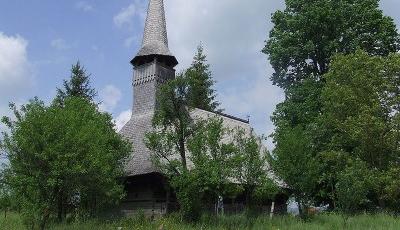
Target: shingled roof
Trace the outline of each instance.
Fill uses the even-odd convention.
[[[151,161],[151,151],[145,146],[144,139],[146,132],[150,132],[152,129],[152,124],[153,112],[149,112],[138,115],[134,115],[126,125],[121,129],[120,133],[125,137],[132,143],[133,147],[132,152],[130,157],[125,165],[125,175],[128,176],[142,175],[157,172],[157,170]]]
[[[158,172],[160,171],[153,165],[151,158],[152,152],[146,146],[143,139],[144,139],[146,133],[152,131],[152,118],[154,114],[153,110],[148,112],[140,114],[133,115],[131,119],[122,129],[120,133],[132,143],[133,147],[131,157],[125,166],[125,176],[135,176]],[[235,117],[210,112],[196,108],[191,111],[191,117],[195,120],[216,117],[222,118],[224,127],[231,129],[240,128],[249,134],[252,132],[251,126],[244,120],[235,118]],[[229,141],[229,139],[225,139],[224,141]]]
[[[147,15],[144,32],[142,44],[141,48],[137,54],[131,62],[134,65],[140,65],[142,62],[142,60],[146,60],[150,57],[157,56],[165,60],[166,64],[173,66],[176,66],[178,63],[176,59],[169,50],[168,46],[168,42],[166,24],[164,7],[163,0],[150,0],[149,2]]]

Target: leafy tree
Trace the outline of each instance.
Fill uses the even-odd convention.
[[[251,134],[246,134],[244,130],[238,129],[240,130],[236,130],[234,143],[238,160],[236,173],[235,177],[244,188],[246,204],[249,209],[257,202],[269,199],[273,199],[276,194],[278,189],[275,183],[268,177],[271,175],[268,171],[269,166],[267,160],[268,152],[262,147],[261,140]]]
[[[130,146],[114,131],[111,115],[104,113],[98,112],[97,106],[85,99],[77,97],[66,97],[63,107],[55,105],[46,106],[43,102],[35,98],[18,110],[15,105],[10,105],[17,120],[5,117],[1,120],[11,129],[9,134],[4,133],[1,146],[8,154],[10,175],[7,182],[15,194],[22,199],[22,208],[27,224],[44,229],[49,219],[57,217],[61,220],[65,218],[67,213],[71,213],[76,209],[94,213],[105,205],[112,204],[120,199],[123,194],[123,186],[117,182],[117,178],[123,175],[123,161],[129,155]]]
[[[346,152],[338,151],[325,151],[318,154],[316,159],[319,163],[320,167],[320,172],[319,183],[323,185],[321,189],[321,186],[315,193],[315,197],[318,202],[318,199],[323,199],[327,197],[329,198],[328,203],[331,209],[336,209],[337,207],[336,200],[337,202],[337,196],[336,187],[339,175],[346,168],[347,162],[349,158],[348,154]]]
[[[371,200],[368,196],[372,188],[372,182],[374,178],[373,174],[366,166],[362,161],[357,160],[353,160],[348,165],[345,170],[341,171],[338,179],[337,186],[337,201],[339,210],[348,215],[353,215],[357,213],[361,210],[366,210],[371,204]]]
[[[238,189],[236,189],[231,180],[235,177],[235,172],[238,162],[235,145],[231,142],[223,141],[233,131],[223,126],[223,119],[216,117],[212,117],[206,120],[196,120],[198,128],[192,138],[188,140],[187,144],[190,154],[189,158],[193,166],[192,172],[196,175],[197,182],[201,187],[201,192],[207,194],[208,200],[214,203],[217,202],[219,196],[224,197],[235,196]]]
[[[269,162],[277,176],[287,183],[288,186],[292,191],[299,206],[300,215],[305,216],[304,207],[310,206],[310,201],[312,201],[313,192],[317,184],[319,168],[318,164],[315,158],[313,158],[312,146],[310,146],[309,134],[299,126],[292,129],[288,129],[283,133],[279,133],[280,137],[275,137],[278,141]]]
[[[328,137],[328,146],[334,151],[340,152],[352,161],[360,161],[368,170],[374,171],[375,177],[374,182],[380,186],[370,187],[368,192],[370,201],[383,208],[385,205],[383,201],[387,201],[388,205],[393,207],[393,201],[388,194],[393,194],[391,189],[396,187],[395,177],[389,180],[398,167],[399,147],[398,136],[399,130],[397,121],[400,111],[398,105],[400,84],[398,80],[400,71],[400,55],[392,54],[386,57],[372,57],[363,51],[359,51],[354,54],[348,55],[336,55],[331,64],[331,69],[326,76],[326,86],[322,92],[323,114],[320,118],[321,125],[326,130],[324,135]],[[338,167],[323,167],[323,173],[333,175],[330,179],[331,183],[339,183],[341,173],[344,169],[337,160]],[[386,188],[387,193],[381,188]]]
[[[200,202],[201,196],[196,181],[193,176],[189,171],[188,164],[188,158],[186,141],[194,134],[196,127],[190,115],[191,108],[188,105],[188,101],[189,83],[188,79],[184,74],[180,74],[173,80],[167,82],[160,87],[157,96],[157,107],[153,119],[153,123],[154,131],[147,133],[144,141],[149,149],[153,151],[152,161],[170,178],[171,185],[176,192],[178,201],[181,207],[181,211],[185,219],[190,221],[197,220],[200,216]]]
[[[181,213],[184,220],[191,222],[195,222],[199,220],[201,216],[202,212],[202,200],[203,198],[202,187],[199,183],[197,175],[192,172],[188,171],[184,171],[178,175],[170,176],[170,182],[176,193],[176,196],[179,203]]]
[[[79,61],[74,65],[72,65],[71,71],[71,75],[69,80],[64,80],[63,87],[64,85],[64,89],[57,88],[57,94],[55,102],[61,104],[66,98],[71,96],[84,98],[92,102],[97,95],[96,89],[91,88],[90,83],[90,74],[87,74],[85,68],[81,65]]]
[[[194,57],[191,65],[185,74],[186,74],[189,80],[190,87],[189,100],[189,105],[194,108],[198,108],[209,111],[214,111],[218,110],[219,103],[216,100],[216,95],[213,86],[215,82],[212,78],[212,74],[210,70],[210,66],[207,62],[206,56],[204,52],[203,46],[200,44],[197,48],[197,52]]]
[[[360,159],[367,163],[370,167],[384,170],[388,168],[391,162],[394,162],[398,157],[398,151],[396,143],[396,139],[398,132],[396,129],[395,119],[398,115],[399,111],[395,106],[398,95],[400,85],[393,80],[398,78],[400,71],[400,56],[396,54],[388,56],[387,58],[377,57],[371,57],[366,53],[360,51],[351,55],[340,55],[336,56],[332,64],[330,72],[326,75],[327,83],[322,95],[325,126],[329,127],[332,135],[331,141],[331,145],[335,148],[349,153],[352,157]]]
[[[380,197],[380,201],[384,203],[385,206],[390,209],[397,213],[400,211],[400,177],[399,179],[400,169],[398,165],[397,166],[393,166],[387,171],[381,174],[380,178],[379,179],[380,185],[378,186],[378,190]]]
[[[279,10],[273,14],[272,19],[274,26],[270,33],[270,37],[263,51],[268,55],[275,72],[271,78],[274,83],[286,90],[306,79],[313,78],[318,81],[323,78],[323,74],[327,73],[332,56],[337,53],[354,53],[357,49],[361,49],[372,55],[381,55],[385,56],[392,52],[396,52],[399,48],[399,36],[393,19],[384,15],[379,8],[379,0],[318,0],[314,1],[302,0],[285,0],[286,6],[284,11]]]
[[[179,172],[186,171],[187,167],[186,141],[194,133],[194,124],[190,115],[191,108],[189,106],[188,93],[189,95],[189,83],[188,78],[183,74],[181,74],[173,80],[166,82],[159,90],[157,96],[157,107],[153,119],[153,126],[157,128],[158,131],[150,133],[147,137],[149,147],[154,150],[157,156],[165,160],[171,156],[179,153],[181,164],[174,163],[174,167],[180,165]]]
[[[7,216],[7,212],[11,207],[11,192],[5,180],[5,169],[3,168],[1,172],[0,170],[0,210],[3,210],[4,212],[4,218],[8,217]]]
[[[332,135],[330,126],[323,125],[320,120],[324,115],[322,93],[326,85],[326,76],[332,65],[332,59],[335,54],[351,54],[360,49],[372,56],[386,56],[399,50],[399,35],[392,18],[383,15],[379,7],[379,0],[367,0],[363,1],[355,0],[317,0],[313,1],[301,0],[285,0],[286,7],[283,11],[279,10],[273,14],[272,19],[274,26],[263,50],[265,54],[269,55],[269,59],[274,69],[271,79],[273,83],[283,89],[286,95],[285,101],[277,106],[272,119],[276,127],[274,138],[278,149],[281,137],[286,135],[287,131],[299,126],[310,132],[309,145],[313,148],[311,157],[320,160],[321,174],[320,183],[314,194],[314,198],[319,198],[334,204],[333,198],[335,193],[332,185],[336,184],[336,171],[326,171],[336,169],[344,158],[338,157],[339,162],[332,161],[332,153],[342,153],[343,149],[337,148],[331,140]],[[343,140],[342,145],[350,140],[346,139],[336,140],[336,144]]]
[[[145,140],[147,147],[153,151],[152,161],[169,177],[172,186],[177,195],[178,201],[181,207],[181,211],[186,220],[197,220],[200,216],[201,206],[201,202],[203,198],[207,197],[209,201],[215,202],[218,196],[233,196],[239,190],[230,180],[235,177],[235,169],[237,169],[238,158],[237,149],[234,143],[223,141],[232,131],[223,127],[223,123],[221,119],[214,117],[204,120],[198,117],[192,118],[192,109],[190,106],[190,83],[191,79],[185,74],[180,74],[177,78],[162,85],[157,96],[157,108],[153,120],[154,131],[147,134]]]

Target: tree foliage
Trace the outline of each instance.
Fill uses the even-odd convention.
[[[0,211],[1,209],[4,213],[4,218],[6,218],[8,210],[11,208],[12,204],[12,198],[11,191],[9,187],[6,182],[6,178],[4,166],[2,166],[3,168],[1,172],[0,170]]]
[[[317,185],[319,172],[318,163],[313,157],[312,146],[310,146],[310,134],[300,127],[294,127],[296,128],[284,130],[285,132],[280,133],[279,141],[269,161],[273,169],[277,176],[287,183],[288,187],[292,190],[298,204],[301,215],[305,214],[303,208],[309,206],[313,196],[313,192]]]
[[[346,168],[342,170],[338,178],[337,186],[337,192],[338,208],[343,212],[348,215],[353,215],[357,213],[361,210],[368,210],[368,208],[372,203],[369,194],[372,189],[372,186],[374,178],[372,172],[366,166],[364,162],[357,160],[349,162]]]
[[[150,133],[148,136],[148,146],[155,151],[157,156],[164,159],[168,158],[179,153],[181,164],[173,163],[177,160],[171,160],[174,165],[180,165],[179,173],[187,169],[186,141],[194,132],[195,127],[192,119],[190,115],[191,108],[189,106],[189,102],[188,97],[190,88],[188,78],[183,74],[181,74],[173,80],[169,81],[162,86],[160,88],[157,95],[157,107],[153,119],[153,125],[158,131]]]
[[[76,97],[66,97],[63,107],[55,105],[46,106],[43,102],[36,98],[19,109],[14,105],[10,105],[17,120],[4,117],[3,122],[10,128],[10,134],[4,133],[1,147],[8,153],[9,167],[8,182],[13,192],[22,199],[22,210],[30,226],[35,225],[43,229],[50,218],[58,217],[60,220],[64,219],[67,213],[73,213],[77,210],[93,214],[105,205],[112,204],[120,199],[123,194],[123,188],[117,180],[122,174],[122,164],[131,147],[114,131],[111,115],[104,113],[98,112],[97,106],[84,99]]]
[[[71,75],[69,80],[64,80],[63,85],[63,89],[57,88],[57,95],[55,100],[55,104],[56,103],[62,104],[64,100],[68,97],[80,97],[88,100],[89,101],[93,101],[97,94],[96,90],[90,86],[90,74],[87,74],[85,68],[81,65],[79,61],[74,65],[72,65],[71,71]]]
[[[237,190],[231,181],[235,176],[235,172],[237,169],[238,160],[234,143],[228,141],[224,141],[233,130],[224,127],[222,118],[216,117],[211,117],[206,120],[201,120],[201,118],[197,118],[197,124],[198,128],[192,138],[187,143],[190,156],[189,159],[193,166],[192,171],[196,176],[199,184],[201,185],[202,193],[207,194],[208,200],[214,203],[216,202],[219,196],[224,197],[235,197]]]
[[[300,83],[305,79],[314,78],[318,80],[322,79],[324,74],[328,72],[331,59],[334,54],[339,53],[349,54],[361,49],[372,55],[378,55],[385,56],[392,52],[396,52],[399,48],[399,36],[393,19],[384,15],[379,8],[379,0],[319,0],[315,1],[301,0],[285,0],[286,7],[283,11],[279,10],[273,14],[272,19],[274,26],[270,33],[270,37],[263,51],[268,55],[275,72],[271,78],[274,83],[286,90],[295,85]]]
[[[345,169],[349,157],[358,157],[377,168],[387,167],[393,154],[393,131],[397,129],[384,118],[377,118],[377,114],[387,113],[380,109],[375,100],[380,100],[384,97],[375,97],[372,88],[365,90],[373,84],[380,85],[383,75],[378,73],[367,66],[376,61],[365,62],[361,59],[359,63],[343,63],[337,64],[336,69],[342,64],[346,64],[346,70],[342,72],[341,82],[331,82],[332,75],[336,75],[331,69],[336,61],[334,57],[337,54],[350,55],[361,49],[368,56],[387,56],[399,50],[399,35],[392,18],[385,16],[379,8],[379,0],[367,0],[363,1],[353,0],[318,0],[314,1],[300,0],[285,0],[286,8],[275,12],[272,17],[273,27],[263,52],[268,55],[274,71],[271,81],[285,91],[285,101],[278,105],[272,118],[276,128],[274,135],[277,153],[291,155],[289,152],[285,153],[286,144],[288,133],[300,129],[307,130],[309,153],[307,157],[317,162],[320,173],[316,176],[317,186],[310,194],[313,201],[334,204],[337,197],[336,185],[341,171]],[[347,90],[352,87],[348,81],[358,81],[359,89]],[[328,103],[336,99],[343,99],[334,106]],[[330,116],[328,110],[336,114],[343,111],[337,118]],[[305,165],[297,164],[298,171],[304,170]],[[393,72],[394,68],[387,68],[383,71]],[[326,88],[331,87],[333,91],[328,93]],[[335,98],[327,99],[328,94]],[[365,75],[366,79],[360,80]]]
[[[225,127],[222,119],[216,115],[207,118],[201,117],[196,117],[191,106],[191,78],[184,74],[180,74],[177,78],[166,83],[160,87],[157,97],[157,108],[153,120],[154,130],[146,135],[145,141],[147,146],[153,153],[152,160],[168,177],[176,194],[182,213],[186,220],[197,220],[201,215],[202,201],[216,202],[219,196],[226,197],[234,197],[239,191],[239,187],[233,181],[245,182],[244,187],[249,189],[250,195],[255,196],[256,186],[266,185],[256,193],[261,197],[272,190],[272,182],[266,179],[265,161],[260,152],[259,144],[254,137],[245,137],[243,131],[235,135],[236,130],[231,130]]]
[[[391,162],[397,161],[398,156],[398,131],[396,121],[399,114],[399,86],[398,77],[400,73],[400,58],[398,54],[391,55],[385,58],[381,57],[371,57],[366,53],[360,51],[354,54],[345,56],[339,55],[334,58],[330,72],[326,75],[327,83],[322,95],[323,105],[323,115],[322,119],[325,127],[328,127],[331,142],[329,144],[333,148],[350,153],[352,157],[358,158],[367,163],[370,167],[382,170],[387,169]]]
[[[170,180],[172,186],[176,192],[177,198],[181,208],[184,218],[190,221],[197,220],[200,216],[200,201],[199,188],[193,176],[188,170],[188,158],[186,141],[195,133],[196,127],[191,117],[188,97],[190,88],[188,79],[184,74],[180,74],[176,78],[165,83],[161,86],[157,94],[157,107],[153,119],[153,123],[154,131],[147,133],[145,139],[146,146],[153,152],[152,159],[153,163],[161,169],[167,176]]]
[[[337,55],[333,60],[330,71],[326,76],[327,82],[322,94],[323,108],[323,114],[320,125],[324,127],[326,139],[330,141],[326,144],[334,151],[339,151],[346,156],[348,163],[342,164],[341,170],[323,167],[325,172],[334,174],[337,178],[337,192],[340,208],[347,212],[355,212],[345,205],[349,199],[357,199],[351,186],[359,186],[358,190],[364,189],[368,196],[362,195],[351,208],[356,209],[367,207],[360,205],[360,201],[372,203],[383,208],[387,206],[395,207],[393,188],[397,188],[396,177],[393,173],[398,169],[400,152],[399,143],[399,131],[398,127],[400,88],[399,78],[400,74],[400,55],[392,54],[386,57],[369,56],[366,52],[359,51],[354,54],[348,55]],[[367,179],[374,182],[375,186],[369,186],[360,179],[359,175],[374,175]],[[364,170],[357,174],[357,170]],[[346,190],[350,194],[345,194]],[[353,185],[349,185],[352,181]]]
[[[219,102],[216,101],[216,93],[213,87],[215,82],[212,78],[212,75],[209,64],[207,64],[207,58],[204,53],[204,49],[201,44],[197,47],[197,51],[193,59],[191,66],[186,70],[185,75],[188,77],[190,86],[190,94],[188,95],[189,105],[194,108],[202,109],[208,111],[214,111],[218,110]]]
[[[278,192],[278,188],[275,182],[270,178],[273,174],[267,161],[269,154],[267,150],[262,145],[261,140],[252,133],[247,133],[242,129],[238,129],[231,133],[234,137],[234,147],[236,152],[237,162],[234,168],[236,172],[234,176],[244,189],[246,205],[250,208],[257,203],[267,200],[273,199]]]

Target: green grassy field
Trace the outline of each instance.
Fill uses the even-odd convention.
[[[136,218],[113,221],[104,221],[94,220],[83,223],[59,224],[52,224],[49,229],[62,230],[88,230],[117,229],[120,227],[123,229],[142,229],[189,230],[201,229],[205,230],[214,229],[222,230],[251,229],[267,229],[282,230],[291,229],[295,230],[346,229],[355,229],[359,230],[378,229],[391,229],[395,230],[400,229],[400,218],[393,217],[388,215],[362,215],[350,218],[345,226],[343,219],[340,215],[331,214],[317,216],[309,222],[303,222],[299,219],[287,216],[275,217],[271,220],[267,217],[260,217],[253,220],[250,220],[243,216],[236,216],[222,217],[217,219],[204,217],[200,223],[193,225],[182,223],[177,217],[170,217],[151,222]],[[25,229],[21,219],[17,214],[12,214],[5,218],[0,216],[0,229],[9,230]]]

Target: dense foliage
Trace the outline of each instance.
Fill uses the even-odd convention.
[[[0,194],[1,206],[6,208],[12,206],[23,213],[25,223],[28,227],[44,229],[49,220],[54,219],[64,221],[68,214],[77,218],[84,218],[96,215],[102,208],[117,203],[123,196],[123,186],[118,180],[123,174],[123,163],[130,151],[131,145],[115,132],[111,115],[99,112],[98,107],[92,100],[95,90],[90,88],[88,77],[84,73],[83,68],[78,64],[73,67],[70,83],[65,83],[65,91],[59,89],[59,94],[52,104],[48,105],[36,98],[19,108],[13,104],[9,105],[14,114],[13,118],[3,117],[2,122],[9,128],[9,132],[4,132],[0,143],[1,150],[5,152],[9,163],[5,167],[0,182]]]
[[[21,208],[30,226],[40,223],[40,228],[44,228],[49,218],[58,217],[61,221],[69,213],[89,215],[93,214],[105,205],[118,201],[123,196],[123,188],[116,179],[122,175],[122,164],[129,151],[129,145],[114,131],[111,115],[98,112],[97,107],[84,99],[73,97],[64,100],[64,107],[54,106],[47,106],[37,99],[31,101],[19,110],[13,105],[14,114],[17,119],[14,121],[9,118],[3,118],[3,122],[10,128],[10,134],[4,134],[1,146],[7,153],[9,164],[6,173],[8,185],[21,201]]]
[[[399,124],[400,108],[400,55],[392,54],[386,57],[370,56],[366,53],[359,51],[351,55],[338,55],[333,59],[331,70],[325,75],[327,82],[322,94],[323,114],[320,118],[323,135],[330,150],[335,152],[347,161],[342,166],[343,173],[339,174],[337,183],[338,193],[338,202],[344,198],[343,189],[347,189],[349,198],[356,199],[356,193],[364,191],[363,198],[351,205],[353,209],[357,207],[361,209],[370,207],[359,203],[368,201],[370,206],[390,207],[398,211],[397,202],[393,203],[397,196],[391,192],[394,188],[399,189],[394,172],[398,171],[400,152]],[[321,168],[326,172],[337,171],[337,168]],[[352,204],[347,201],[340,203]],[[349,184],[353,181],[354,185]]]
[[[339,208],[346,212],[352,212],[369,209],[373,207],[387,208],[389,202],[382,200],[390,197],[384,191],[393,191],[397,186],[395,178],[389,179],[398,168],[399,147],[398,142],[398,102],[399,92],[398,55],[392,53],[399,51],[399,35],[392,18],[383,15],[379,7],[379,0],[343,0],[339,1],[327,0],[306,1],[302,0],[286,0],[286,10],[275,12],[272,17],[274,25],[263,52],[267,54],[275,71],[270,80],[285,91],[285,101],[278,105],[272,119],[277,128],[273,136],[276,146],[271,158],[271,163],[277,173],[290,186],[300,203],[312,204],[329,203],[331,208]],[[360,193],[353,196],[349,192],[357,188]],[[301,173],[308,179],[298,178],[296,172]],[[389,181],[394,181],[389,188],[384,189]],[[354,180],[360,176],[359,181]]]
[[[337,53],[352,53],[359,49],[364,50],[371,55],[386,55],[399,49],[399,37],[393,19],[384,15],[379,8],[379,0],[316,0],[312,1],[306,0],[285,0],[286,7],[284,11],[279,10],[273,14],[272,19],[274,26],[270,33],[270,37],[263,51],[268,55],[275,72],[271,78],[275,85],[287,90],[301,83],[306,79],[311,79],[318,81],[323,80],[323,74],[327,73],[332,56]]]

